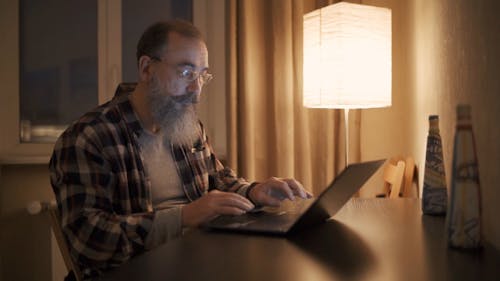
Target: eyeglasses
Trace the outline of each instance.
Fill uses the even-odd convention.
[[[209,73],[205,70],[201,72],[194,71],[190,66],[178,66],[176,70],[177,72],[178,78],[179,78],[185,81],[186,83],[190,83],[198,79],[200,79],[203,85],[207,85],[213,78],[213,75]],[[152,56],[151,59],[156,61],[161,62],[168,64],[168,63],[164,61],[160,58]]]

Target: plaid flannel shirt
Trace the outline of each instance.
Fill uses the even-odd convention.
[[[118,265],[144,250],[144,243],[155,219],[155,212],[152,207],[151,187],[146,174],[137,137],[144,131],[129,101],[129,95],[135,87],[133,83],[119,85],[114,98],[110,101],[83,116],[69,127],[56,142],[50,162],[50,178],[61,215],[61,224],[73,258],[87,277],[98,275],[101,271]],[[191,202],[210,190],[215,189],[236,192],[246,197],[250,184],[242,178],[237,178],[232,170],[223,166],[215,156],[204,132],[192,147],[172,147],[172,154],[187,197]]]

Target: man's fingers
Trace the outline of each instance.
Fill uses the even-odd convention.
[[[279,199],[277,199],[271,196],[266,196],[261,200],[261,204],[265,206],[278,207],[281,205],[281,200]]]
[[[287,183],[287,184],[290,188],[292,190],[293,194],[302,198],[306,198],[307,195],[303,189],[302,185],[296,181],[292,179],[284,179],[283,181]]]
[[[224,206],[238,208],[245,211],[249,211],[255,207],[253,203],[246,198],[238,194],[234,193],[226,192],[214,191],[209,193],[209,197],[210,196],[214,198],[212,203],[217,207],[220,206]]]
[[[196,226],[204,222],[209,221],[221,214],[240,215],[253,209],[254,205],[247,199],[239,194],[215,190],[206,194],[200,198],[184,206],[182,213],[182,226]]]
[[[312,198],[312,194],[306,190],[304,188],[301,183],[293,179],[283,179],[283,181],[285,181],[292,190],[294,195],[296,195],[304,199],[311,198]]]
[[[272,178],[269,182],[269,190],[268,194],[272,197],[280,200],[288,199],[293,201],[294,199],[294,193],[286,181],[276,178]]]
[[[256,185],[251,191],[249,195],[254,201],[261,205],[276,206],[280,206],[281,202],[286,199],[293,201],[295,200],[295,196],[305,199],[312,197],[312,194],[305,190],[301,184],[297,181],[293,179],[285,179],[272,177],[265,181]]]
[[[248,211],[254,208],[255,206],[247,199],[237,194],[232,194],[237,196],[229,196],[223,199],[220,203],[221,204],[219,205],[239,208],[243,210]]]
[[[218,206],[216,211],[218,215],[241,215],[245,213],[246,213],[246,211],[237,207],[220,205],[222,206]]]

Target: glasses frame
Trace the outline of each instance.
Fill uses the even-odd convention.
[[[176,71],[178,78],[183,80],[188,83],[191,83],[196,80],[200,79],[201,82],[204,87],[206,85],[213,79],[214,75],[205,70],[205,72],[200,72],[189,69],[183,68],[185,69],[181,69],[181,66],[177,66]],[[154,56],[150,56],[151,60],[167,64],[167,65],[172,66],[167,62],[159,57]]]

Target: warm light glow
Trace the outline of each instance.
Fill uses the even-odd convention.
[[[341,2],[314,11],[304,15],[304,54],[303,73],[304,81],[303,102],[305,107],[326,108],[362,108],[383,107],[391,105],[391,79],[392,75],[391,62],[391,10],[384,8]]]

